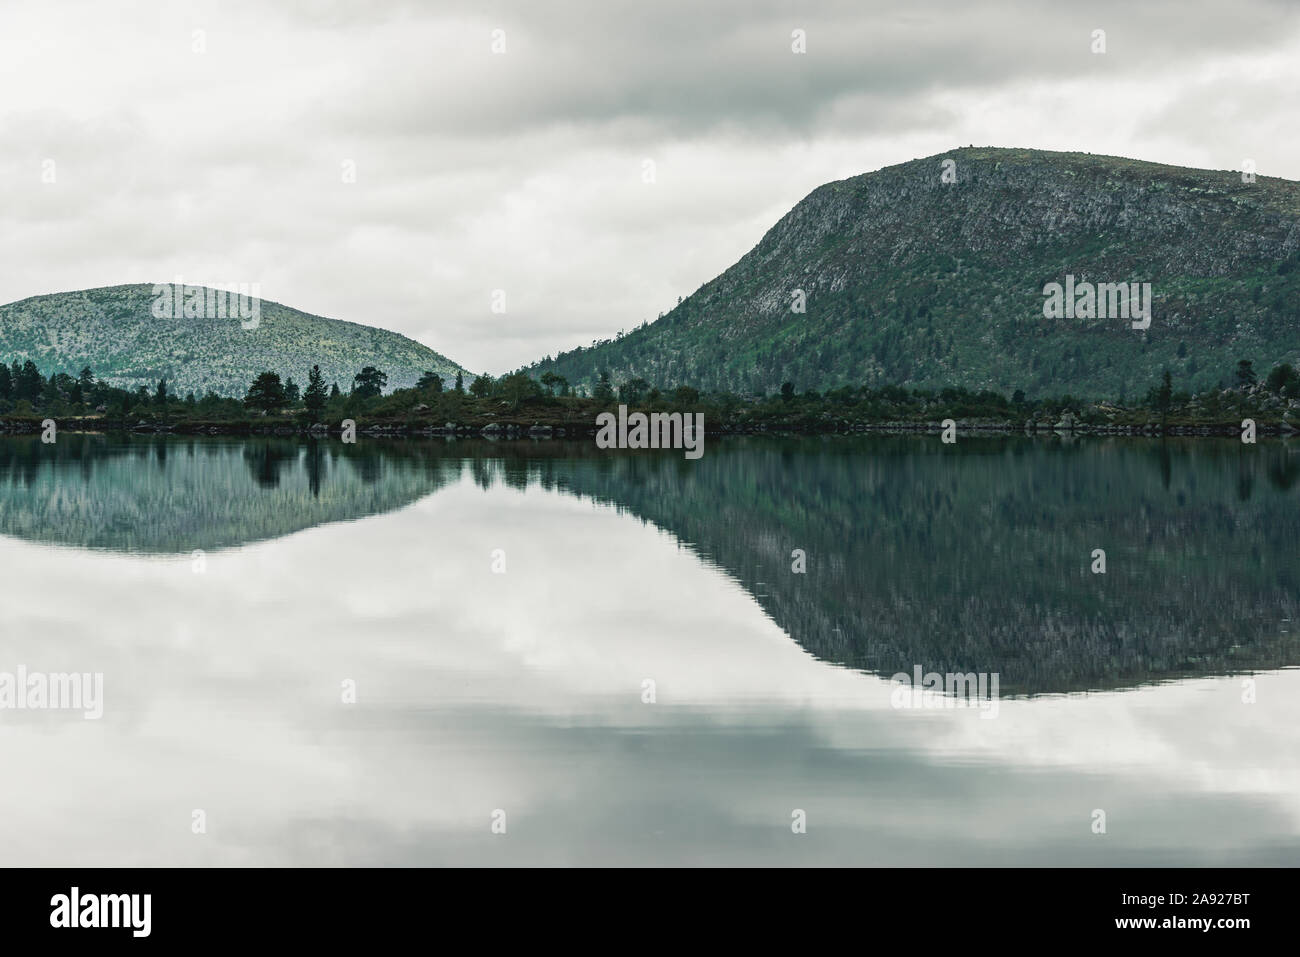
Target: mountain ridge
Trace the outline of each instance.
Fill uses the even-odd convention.
[[[768,395],[788,380],[801,391],[850,385],[970,388],[1108,397],[1141,394],[1168,368],[1184,387],[1205,389],[1226,379],[1238,358],[1251,358],[1261,369],[1300,356],[1296,313],[1300,285],[1300,182],[1256,175],[1248,184],[1240,172],[1199,170],[1119,157],[998,147],[965,147],[820,185],[777,221],[748,253],[659,319],[622,336],[535,362],[529,373],[552,372],[590,388],[603,368],[616,382],[639,376],[664,389],[684,385]],[[1134,334],[1127,324],[1072,324],[1043,317],[1044,287],[1069,275],[1091,282],[1151,282],[1156,305],[1152,328]],[[795,290],[803,290],[805,313],[791,313]]]
[[[314,315],[270,300],[258,299],[257,322],[242,323],[238,315],[159,318],[154,314],[155,290],[172,285],[136,283],[38,295],[0,305],[0,358],[7,362],[31,360],[44,372],[65,371],[74,375],[88,365],[100,379],[120,388],[153,387],[163,378],[175,395],[216,393],[240,398],[258,373],[269,370],[304,385],[311,366],[320,364],[326,383],[336,382],[346,392],[356,373],[366,366],[376,366],[387,374],[389,389],[412,386],[423,372],[434,371],[445,379],[473,375],[446,356],[399,333],[360,323]],[[214,287],[189,284],[185,288],[217,291]]]

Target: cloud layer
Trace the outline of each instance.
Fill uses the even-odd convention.
[[[1261,173],[1300,179],[1300,136],[1286,107],[1300,96],[1300,8],[1281,2],[1054,5],[1007,0],[997,3],[728,2],[633,5],[582,2],[414,3],[200,2],[185,4],[17,0],[0,7],[0,245],[0,302],[61,290],[134,282],[259,282],[264,296],[304,310],[401,331],[469,366],[497,373],[653,318],[739,258],[782,213],[822,182],[969,144],[1089,150],[1199,167],[1235,168],[1252,158]],[[1090,52],[1098,29],[1106,31],[1106,53]],[[492,312],[493,291],[505,290],[505,313]],[[803,31],[807,53],[792,52],[795,30]]]

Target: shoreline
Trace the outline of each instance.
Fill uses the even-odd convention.
[[[245,437],[334,437],[343,434],[342,423],[255,422],[251,421],[129,422],[88,417],[53,419],[58,431],[72,433],[130,433],[140,435],[228,436]],[[974,432],[981,435],[1176,437],[1241,438],[1242,426],[1233,422],[1116,424],[1026,422],[1018,426],[1008,421],[968,420],[955,419],[957,434]],[[589,421],[570,421],[554,424],[523,420],[433,424],[361,420],[356,422],[356,434],[371,437],[584,439],[596,436],[597,426]],[[705,436],[913,434],[942,433],[943,421],[909,421],[857,422],[846,420],[832,420],[815,423],[788,424],[757,422],[727,422],[704,429]],[[0,436],[41,435],[44,419],[0,419]],[[1256,435],[1272,437],[1300,436],[1300,428],[1283,421],[1256,421]]]

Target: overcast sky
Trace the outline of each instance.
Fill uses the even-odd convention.
[[[132,282],[258,283],[263,297],[317,314],[397,329],[473,369],[497,373],[652,319],[741,257],[780,216],[820,183],[970,144],[1090,151],[1198,167],[1235,170],[1252,158],[1260,173],[1300,180],[1300,4],[1292,0],[1185,0],[1113,3],[728,0],[458,2],[454,0],[227,0],[203,2],[3,0],[0,23],[0,303],[51,292]],[[1106,30],[1106,53],[1091,53],[1096,29]],[[796,29],[806,33],[806,54],[791,51]],[[504,290],[505,314],[492,312],[493,290]]]

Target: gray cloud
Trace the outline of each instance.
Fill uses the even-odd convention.
[[[109,10],[86,0],[55,0],[0,9],[0,255],[10,267],[0,278],[0,302],[58,290],[183,277],[194,282],[260,282],[264,296],[311,312],[384,326],[412,335],[469,366],[497,372],[651,319],[742,255],[780,215],[820,183],[970,143],[1114,153],[1185,165],[1230,168],[1252,156],[1263,173],[1300,178],[1300,140],[1285,109],[1300,79],[1300,11],[1285,2],[1093,3],[1087,11],[1020,0],[992,3],[729,2],[653,4],[332,2],[200,3],[186,9],[144,0]],[[792,55],[790,33],[807,30],[807,55]],[[493,289],[507,292],[506,315],[488,310]],[[1107,30],[1107,54],[1088,51],[1096,28]],[[492,30],[505,30],[506,54],[491,53]],[[56,182],[40,181],[47,159],[55,162]],[[356,183],[342,182],[343,163],[355,163]],[[654,184],[642,181],[647,160],[654,164]]]

